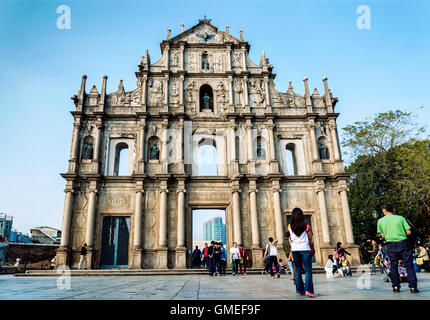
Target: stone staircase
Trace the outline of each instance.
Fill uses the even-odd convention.
[[[79,270],[73,269],[69,271],[71,276],[139,276],[170,275],[208,275],[208,271],[204,268],[198,269],[130,269],[126,268],[120,269],[105,269]],[[16,273],[15,277],[52,277],[64,275],[64,271],[56,270],[28,270],[24,273]],[[354,273],[366,271],[367,272],[371,271],[370,265],[363,265],[359,266],[352,266],[352,272]],[[247,274],[252,275],[261,275],[263,268],[247,268]],[[321,274],[325,273],[324,268],[319,266],[313,266],[313,274]],[[231,275],[231,269],[227,267],[226,272],[227,275]]]

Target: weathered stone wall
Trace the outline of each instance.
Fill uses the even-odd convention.
[[[7,264],[14,264],[17,258],[21,258],[21,263],[25,264],[34,263],[43,260],[50,260],[56,255],[56,251],[59,247],[59,245],[47,244],[35,244],[9,243],[9,247],[7,257]]]

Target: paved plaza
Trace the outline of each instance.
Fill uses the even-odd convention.
[[[252,300],[275,299],[311,299],[309,298],[296,296],[294,284],[284,275],[279,279],[272,279],[262,275],[251,275],[235,277],[228,275],[224,277],[210,277],[205,275],[127,276],[115,276],[71,277],[67,279],[56,277],[14,277],[10,275],[2,275],[0,279],[0,299],[63,300],[74,299],[83,300],[110,300],[151,299],[174,300]],[[403,284],[401,293],[392,293],[390,283],[385,283],[380,275],[370,277],[370,289],[358,289],[363,283],[357,287],[358,274],[351,278],[327,279],[324,274],[314,274],[314,284],[316,293],[320,295],[318,299],[331,300],[339,299],[352,300],[399,299],[430,300],[430,273],[420,273],[418,277],[420,294],[410,294],[407,284]],[[71,281],[68,289],[67,280]]]

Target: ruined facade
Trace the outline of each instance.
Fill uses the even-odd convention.
[[[57,253],[57,263],[77,267],[82,243],[88,243],[88,262],[92,268],[128,267],[133,268],[184,268],[189,266],[188,250],[192,249],[192,210],[206,208],[225,209],[228,247],[235,241],[244,245],[249,251],[253,267],[260,267],[263,262],[262,255],[269,236],[279,239],[278,249],[284,260],[287,243],[285,231],[293,207],[301,207],[313,229],[316,262],[322,265],[338,240],[353,254],[353,263],[359,263],[358,249],[354,244],[347,195],[346,178],[338,140],[335,107],[338,98],[333,97],[324,78],[324,93],[320,94],[316,89],[310,94],[307,77],[303,79],[305,91],[303,96],[294,92],[291,82],[286,93],[275,90],[273,67],[263,52],[259,65],[252,62],[248,55],[251,46],[244,40],[242,30],[238,39],[230,34],[228,27],[222,32],[205,19],[172,38],[168,29],[167,39],[160,43],[162,57],[153,64],[147,51],[138,64],[136,89],[126,92],[121,81],[116,92],[106,94],[106,75],[99,93],[95,86],[87,93],[85,74],[78,94],[72,97],[76,106],[68,172],[63,174],[66,184],[61,246]],[[200,176],[198,150],[203,144],[216,148],[216,176]],[[128,155],[126,164],[121,163],[124,152]],[[120,167],[126,165],[126,172],[120,175]]]

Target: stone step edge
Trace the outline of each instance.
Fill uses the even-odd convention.
[[[94,270],[70,270],[70,276],[127,276],[150,275],[199,275],[208,275],[207,270],[191,269],[122,269],[98,269]],[[14,275],[18,277],[39,276],[46,276],[48,277],[65,275],[61,271],[57,273],[57,270],[28,270],[24,273],[17,273]],[[368,271],[372,268],[369,266],[360,266],[356,267],[352,267],[352,272],[357,272],[359,269]],[[261,274],[263,268],[258,269],[248,269],[246,274]],[[313,273],[317,274],[321,274],[325,273],[324,268],[320,267],[313,268]],[[231,274],[231,270],[227,269],[227,275]]]

